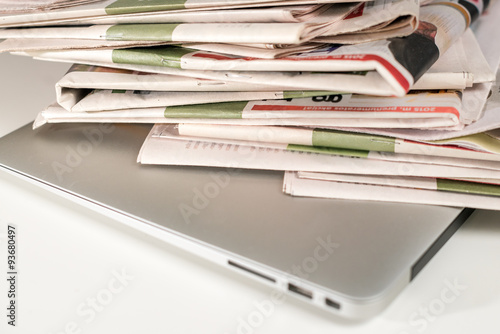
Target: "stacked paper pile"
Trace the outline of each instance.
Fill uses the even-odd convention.
[[[48,123],[85,122],[156,123],[139,153],[138,161],[145,164],[186,165],[285,170],[284,191],[290,195],[422,203],[500,209],[500,131],[500,103],[498,87],[493,85],[500,60],[500,45],[490,40],[500,29],[495,21],[500,15],[500,4],[482,0],[438,1],[422,3],[412,0],[377,0],[360,2],[337,0],[191,0],[174,2],[129,0],[85,1],[46,0],[8,3],[0,11],[0,50],[52,61],[75,63],[56,86],[57,101],[39,114],[34,127]]]

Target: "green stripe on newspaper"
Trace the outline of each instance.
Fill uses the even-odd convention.
[[[287,150],[304,152],[313,153],[325,154],[334,155],[354,157],[363,158],[367,158],[369,153],[368,151],[336,148],[311,146],[301,145],[287,144]]]
[[[162,11],[171,10],[181,9],[185,9],[185,4],[186,0],[146,0],[148,1],[140,0],[117,0],[105,8],[106,14],[110,15],[125,14],[148,12]]]
[[[172,35],[175,29],[180,24],[122,24],[111,26],[106,32],[105,38],[108,40],[139,41],[172,41]]]
[[[484,195],[495,196],[500,196],[500,186],[497,185],[480,183],[463,181],[444,179],[436,179],[437,189],[443,191],[458,192],[463,193]]]
[[[242,111],[248,102],[244,101],[245,102],[235,102],[213,103],[190,105],[166,107],[164,113],[164,118],[189,118],[212,119],[242,119]]]
[[[147,48],[113,49],[112,58],[113,63],[133,64],[140,65],[158,66],[167,67],[181,68],[181,57],[193,51],[189,49],[174,47],[151,47]]]
[[[341,148],[358,150],[371,151],[394,152],[395,146],[395,139],[390,137],[376,136],[366,134],[352,133],[330,130],[322,130],[314,129],[312,136],[312,142],[313,146],[317,146]]]

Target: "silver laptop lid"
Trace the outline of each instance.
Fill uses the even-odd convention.
[[[459,208],[290,197],[282,193],[282,172],[162,166],[142,166],[136,163],[137,154],[151,126],[146,125],[66,124],[45,126],[35,131],[28,125],[0,139],[0,163],[6,170],[30,179],[46,187],[113,213],[115,217],[138,229],[148,226],[149,233],[213,261],[231,268],[333,312],[350,317],[368,317],[382,310],[420,270],[470,213]]]

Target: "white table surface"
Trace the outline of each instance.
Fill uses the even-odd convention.
[[[417,277],[381,315],[364,322],[347,321],[287,296],[285,302],[263,310],[257,305],[269,305],[271,288],[132,230],[112,220],[9,174],[0,171],[0,310],[0,333],[42,333],[46,334],[93,333],[290,333],[374,333],[397,334],[430,333],[500,333],[500,212],[476,211],[471,219],[461,228]],[[1,54],[0,59],[0,136],[34,119],[36,113],[55,99],[54,85],[70,65],[35,61],[27,58]],[[7,326],[7,274],[6,233],[8,223],[17,225],[18,260],[17,311],[16,327]],[[449,285],[459,286],[451,291]]]

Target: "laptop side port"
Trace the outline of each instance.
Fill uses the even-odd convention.
[[[265,279],[274,283],[277,281],[275,279],[271,277],[256,271],[252,269],[246,267],[240,264],[234,262],[230,260],[227,262],[229,265],[237,268],[257,276],[261,278]]]
[[[340,305],[339,303],[332,300],[328,298],[325,298],[325,303],[326,305],[336,309],[340,309]]]
[[[291,283],[288,283],[288,290],[305,297],[311,299],[313,298],[313,294],[312,291],[302,288]]]

